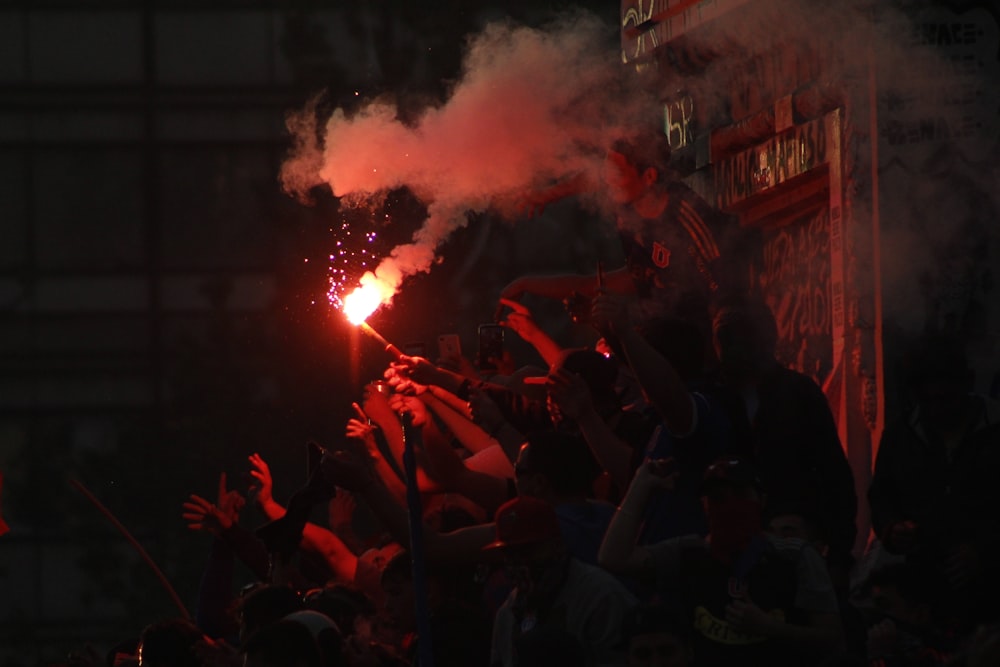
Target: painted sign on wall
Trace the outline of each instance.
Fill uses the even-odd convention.
[[[719,162],[713,168],[713,179],[716,192],[715,205],[724,209],[806,172],[828,161],[828,139],[825,119],[820,118],[798,126],[775,136],[767,141]]]

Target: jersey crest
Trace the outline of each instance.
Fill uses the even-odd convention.
[[[653,243],[651,258],[655,266],[662,269],[667,267],[670,263],[670,259],[671,253],[670,249],[658,242]]]

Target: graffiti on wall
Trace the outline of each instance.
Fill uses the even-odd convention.
[[[809,375],[822,387],[832,369],[832,328],[830,291],[831,263],[829,237],[830,226],[829,209],[823,209],[813,215],[801,218],[780,228],[764,231],[761,258],[754,272],[755,285],[774,314],[778,329],[777,356],[784,365]]]
[[[765,142],[719,162],[713,166],[713,178],[716,189],[716,204],[720,209],[730,207],[813,169],[829,160],[828,141],[825,119],[821,118],[797,126],[772,138]]]

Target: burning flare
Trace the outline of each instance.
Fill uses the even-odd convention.
[[[403,356],[400,350],[367,324],[366,320],[377,308],[391,300],[395,292],[394,287],[371,272],[366,272],[361,279],[361,285],[354,290],[344,298],[341,309],[349,321],[360,328],[365,333],[378,341],[388,353],[398,360]]]
[[[376,277],[374,273],[368,272],[361,277],[361,285],[354,290],[344,298],[342,310],[347,318],[352,324],[359,325],[364,323],[378,307],[390,301],[394,293],[392,287]]]

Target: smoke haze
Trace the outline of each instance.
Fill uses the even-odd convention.
[[[323,127],[322,150],[311,121],[312,107],[293,117],[288,125],[296,138],[295,152],[283,167],[282,179],[287,190],[303,196],[313,185],[327,184],[335,195],[354,205],[365,205],[396,188],[407,186],[428,208],[428,217],[409,243],[396,247],[375,271],[376,279],[390,296],[407,276],[431,269],[438,248],[452,232],[466,223],[468,211],[514,211],[518,200],[539,188],[582,172],[594,177],[608,145],[628,129],[657,119],[654,96],[634,77],[622,77],[617,28],[583,13],[567,16],[543,30],[497,22],[490,25],[469,41],[460,79],[442,105],[425,109],[412,123],[402,121],[396,105],[386,100],[372,101],[353,114],[337,108]]]
[[[467,220],[467,212],[491,209],[517,217],[512,202],[553,182],[581,172],[596,177],[605,148],[629,129],[660,120],[659,97],[684,89],[700,100],[715,100],[726,109],[742,57],[765,52],[773,45],[819,55],[819,83],[835,91],[867,91],[872,64],[876,64],[879,136],[869,138],[879,145],[883,236],[882,259],[885,302],[905,328],[918,328],[928,317],[929,286],[946,284],[952,271],[940,256],[945,248],[961,247],[972,217],[996,216],[999,209],[996,168],[983,168],[997,156],[998,108],[996,20],[983,9],[962,13],[940,8],[919,13],[897,9],[898,3],[787,1],[744,4],[738,21],[720,22],[690,36],[684,57],[704,56],[703,62],[680,62],[676,73],[660,72],[654,85],[620,62],[618,27],[581,12],[539,29],[495,22],[469,40],[461,72],[446,100],[404,121],[393,100],[372,100],[351,112],[339,109],[319,121],[312,106],[289,119],[296,146],[281,175],[288,191],[304,196],[312,187],[325,184],[345,203],[363,206],[380,200],[388,190],[406,186],[427,206],[428,217],[409,243],[396,247],[362,283],[377,283],[388,300],[407,276],[432,268],[441,244]],[[963,38],[975,41],[967,49],[986,51],[985,66],[971,73],[960,69]],[[866,118],[849,115],[849,133],[866,134]],[[947,150],[947,182],[932,164],[943,148]],[[928,137],[909,128],[924,125],[930,116],[939,135]],[[994,226],[980,219],[988,245],[996,247]],[[955,82],[979,90],[970,104]],[[963,206],[972,192],[977,205],[965,216]],[[914,279],[914,262],[921,264],[920,281]],[[791,67],[814,66],[800,60]],[[968,25],[987,27],[976,33]]]

